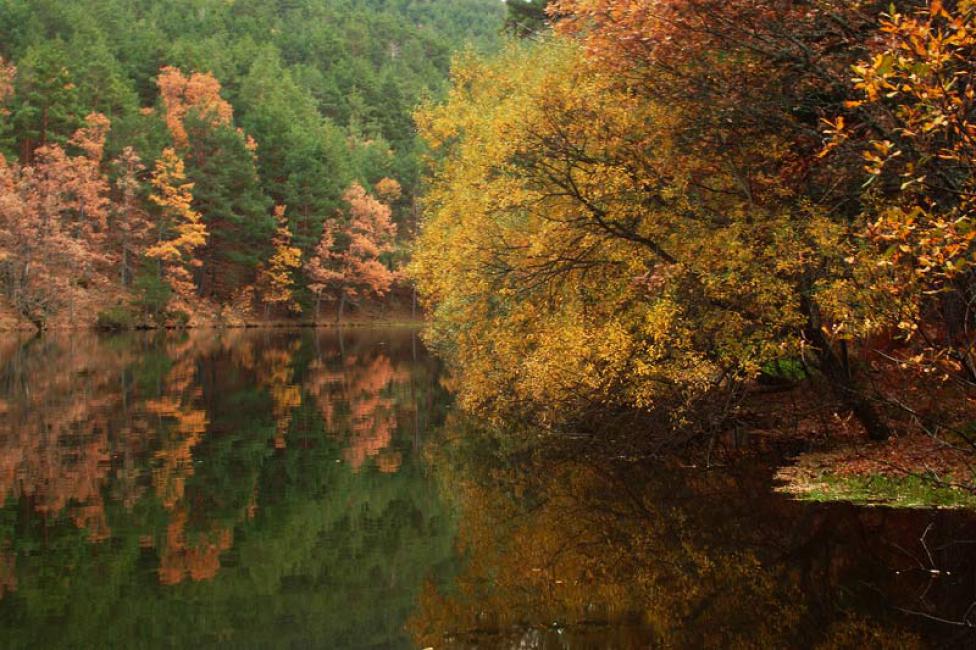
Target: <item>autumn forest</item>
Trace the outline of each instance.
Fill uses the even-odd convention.
[[[303,2],[158,2],[102,1],[41,2],[15,0],[0,4],[0,192],[0,266],[3,294],[2,320],[7,327],[101,326],[114,328],[238,324],[300,317],[330,319],[347,304],[378,303],[408,285],[400,271],[417,225],[422,145],[410,115],[421,98],[440,96],[447,81],[451,52],[465,44],[486,49],[499,40],[503,6],[470,0],[446,3],[322,0]]]
[[[708,648],[955,648],[976,644],[976,60],[976,0],[0,0],[0,644],[5,647]]]
[[[843,475],[881,474],[897,480],[919,475],[942,487],[972,495],[976,428],[976,3],[959,2],[772,2],[752,0],[561,0],[522,8],[519,25],[531,35],[491,59],[467,54],[457,60],[447,101],[426,104],[415,116],[435,161],[424,200],[425,218],[410,269],[430,310],[432,343],[459,374],[459,398],[467,408],[493,417],[606,440],[614,430],[635,433],[641,453],[663,454],[741,434],[852,442],[858,451],[825,458]]]

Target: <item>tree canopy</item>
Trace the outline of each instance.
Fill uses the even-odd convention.
[[[436,153],[423,230],[412,269],[433,315],[432,342],[456,365],[464,403],[485,413],[526,416],[549,427],[606,424],[606,412],[628,413],[650,439],[671,444],[734,427],[756,382],[773,381],[784,363],[855,420],[871,438],[884,440],[893,430],[934,431],[967,446],[967,406],[974,383],[972,172],[974,5],[913,2],[807,3],[702,0],[622,2],[611,0],[560,0],[548,8],[555,36],[512,46],[496,58],[461,57],[447,101],[430,103],[417,114],[422,134]]]
[[[294,302],[279,300],[280,292],[255,291],[277,250],[275,206],[287,206],[284,225],[307,260],[326,226],[345,206],[345,193],[356,186],[369,187],[388,177],[403,189],[391,207],[391,220],[401,226],[415,220],[423,148],[410,115],[421,99],[441,96],[447,86],[451,53],[466,47],[478,52],[494,50],[501,37],[505,8],[495,0],[454,0],[433,3],[416,0],[290,0],[264,1],[180,0],[163,4],[146,0],[71,0],[55,3],[12,0],[0,6],[0,153],[13,173],[33,177],[46,168],[52,152],[62,151],[70,162],[93,154],[72,138],[96,115],[104,132],[97,165],[87,168],[88,187],[111,215],[126,215],[93,229],[97,237],[85,242],[88,275],[43,290],[61,297],[27,298],[16,268],[32,268],[26,258],[13,252],[0,263],[6,298],[16,312],[40,326],[79,321],[93,323],[97,312],[129,310],[127,318],[161,324],[196,318],[207,320],[238,307],[244,295],[284,316],[315,299],[302,275],[295,276]],[[174,154],[183,166],[182,198],[206,230],[177,292],[168,300],[160,290],[173,283],[174,259],[161,263],[159,243],[170,237],[174,219],[151,186],[158,163],[175,172]],[[68,208],[56,211],[71,246],[78,246],[81,216]],[[16,223],[46,218],[34,209],[0,215],[0,230],[24,229]],[[5,203],[23,203],[24,189],[9,188]],[[146,225],[158,245],[148,248]],[[47,284],[40,272],[29,280]],[[406,251],[403,236],[394,245]]]

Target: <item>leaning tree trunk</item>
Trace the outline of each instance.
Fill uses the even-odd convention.
[[[890,430],[877,411],[871,400],[864,395],[846,356],[839,356],[822,330],[818,307],[811,300],[803,298],[803,307],[808,319],[806,330],[806,335],[816,348],[819,368],[835,395],[841,402],[858,420],[872,440],[882,441],[890,438]]]

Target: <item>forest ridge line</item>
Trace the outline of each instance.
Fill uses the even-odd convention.
[[[4,208],[0,216],[1,327],[146,327],[246,323],[319,318],[324,301],[340,312],[347,304],[395,304],[411,294],[399,273],[417,224],[422,145],[410,116],[421,98],[444,93],[452,51],[465,46],[490,50],[498,41],[505,7],[486,0],[453,0],[449,2],[312,0],[271,2],[191,0],[163,3],[126,0],[74,0],[56,4],[13,2],[0,7],[0,27],[6,36],[0,47],[0,172]]]

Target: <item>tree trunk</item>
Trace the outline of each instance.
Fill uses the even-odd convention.
[[[345,305],[346,301],[346,296],[344,292],[340,296],[339,306],[338,304],[336,319],[336,323],[341,323]]]
[[[39,147],[44,147],[47,142],[48,116],[48,108],[46,107],[42,109],[42,113],[41,128],[39,136]]]
[[[890,430],[878,413],[871,401],[861,391],[852,369],[847,360],[836,353],[823,331],[817,306],[807,298],[802,298],[803,306],[808,318],[806,334],[817,350],[819,367],[835,395],[850,412],[856,417],[872,440],[882,441],[890,438]]]

